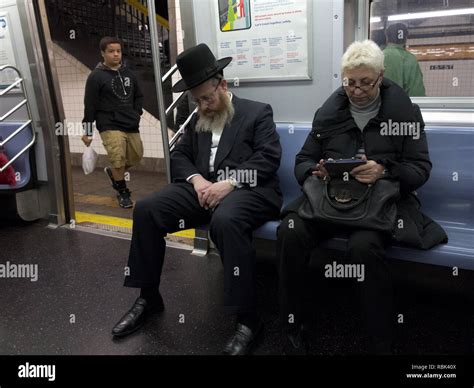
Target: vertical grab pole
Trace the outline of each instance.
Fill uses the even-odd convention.
[[[151,47],[155,79],[155,83],[158,103],[160,123],[162,135],[163,149],[167,180],[169,184],[171,181],[170,159],[169,144],[165,109],[160,65],[161,63],[158,32],[156,17],[155,0],[147,0],[148,16],[150,27]]]

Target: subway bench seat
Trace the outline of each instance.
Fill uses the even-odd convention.
[[[30,147],[17,158],[12,164],[13,170],[17,173],[19,178],[14,186],[6,184],[0,184],[0,193],[9,193],[23,189],[25,189],[33,178],[30,152],[32,152],[32,148]],[[15,136],[8,141],[4,146],[4,152],[10,160],[34,140],[30,124],[24,128]],[[16,130],[24,124],[23,122],[0,122],[0,136],[4,141]]]
[[[461,269],[474,270],[474,129],[467,127],[429,126],[424,128],[427,135],[431,161],[433,165],[429,181],[416,192],[422,204],[422,211],[441,225],[445,230],[450,241],[446,244],[441,244],[427,251],[397,245],[393,245],[387,249],[387,256],[395,259],[448,267],[457,267]],[[311,130],[311,124],[278,123],[277,127],[283,151],[280,168],[278,172],[285,205],[303,194],[294,174],[295,155],[299,152]],[[267,240],[277,240],[276,231],[280,221],[269,221],[254,232],[254,237]],[[324,242],[321,247],[343,251],[346,250],[347,238],[335,237]]]

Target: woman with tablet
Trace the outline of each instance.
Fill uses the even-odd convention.
[[[398,213],[408,215],[397,240],[426,249],[447,239],[445,233],[439,226],[420,212],[418,202],[412,192],[424,184],[429,178],[431,167],[423,120],[419,109],[399,86],[384,77],[384,55],[378,46],[370,40],[351,44],[343,56],[341,65],[343,85],[333,93],[315,113],[312,130],[301,150],[296,156],[295,174],[300,186],[308,179],[318,178],[328,180],[344,175],[348,180],[356,181],[364,185],[375,185],[379,179],[389,179],[399,183],[400,198],[397,203]],[[324,273],[327,278],[356,277],[354,283],[360,294],[362,312],[372,353],[391,353],[392,328],[396,318],[393,309],[393,287],[385,253],[386,248],[393,242],[392,234],[369,228],[362,229],[339,225],[337,220],[324,221],[303,219],[298,211],[306,199],[304,195],[284,208],[278,232],[278,244],[280,283],[279,292],[281,319],[285,327],[285,353],[305,353],[307,346],[304,329],[308,314],[303,307],[306,274],[311,251],[323,241],[343,233],[348,239],[345,259],[338,263],[334,261]],[[418,129],[417,136],[406,131],[401,135],[387,128],[392,125],[399,127]],[[437,236],[429,243],[423,239],[427,233]]]

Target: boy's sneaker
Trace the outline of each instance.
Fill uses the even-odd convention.
[[[118,190],[117,183],[113,177],[112,170],[110,166],[108,166],[104,168],[104,171],[109,179],[111,183],[113,188],[116,190]]]
[[[118,196],[117,194],[118,203],[119,201],[119,206],[123,208],[131,208],[133,207],[133,203],[131,199],[131,192],[130,192],[127,187],[126,189],[120,190]]]

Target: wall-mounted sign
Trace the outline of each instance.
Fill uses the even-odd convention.
[[[16,66],[16,62],[13,47],[13,38],[10,33],[11,30],[7,12],[2,12],[0,15],[0,66],[5,65],[11,65]],[[14,70],[10,69],[5,70],[0,72],[0,89],[4,89],[16,80],[18,76]],[[19,90],[19,88],[15,88],[14,90]]]
[[[225,71],[226,78],[251,81],[272,80],[295,80],[310,79],[310,62],[309,58],[310,36],[311,4],[306,0],[215,0],[214,15],[218,58],[232,56],[233,60]]]

